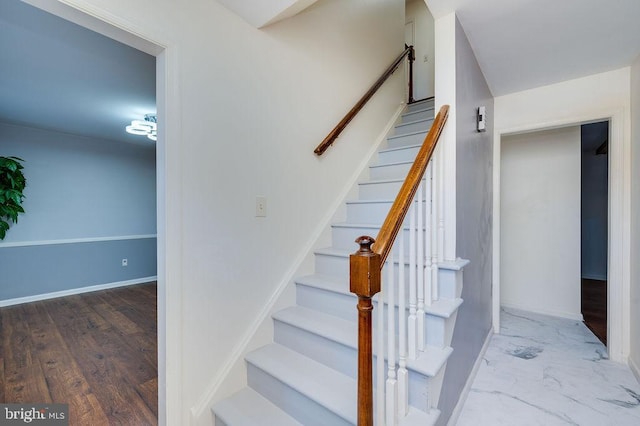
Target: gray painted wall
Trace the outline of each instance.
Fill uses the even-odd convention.
[[[491,313],[492,293],[492,197],[493,98],[464,31],[456,19],[456,103],[457,123],[456,180],[457,190],[456,206],[457,224],[457,256],[471,261],[464,269],[464,285],[462,296],[464,302],[459,311],[452,343],[454,351],[448,362],[439,407],[442,413],[438,424],[446,424],[454,408],[492,325]],[[476,132],[476,108],[485,105],[487,116],[487,132]]]
[[[25,160],[24,171],[27,181],[24,206],[26,212],[8,232],[5,240],[0,243],[0,300],[48,293],[93,285],[132,280],[156,275],[156,240],[148,237],[156,234],[156,215],[155,146],[146,147],[107,140],[99,140],[56,132],[0,123],[0,156],[19,156]],[[97,241],[68,244],[69,240],[110,238],[116,241]],[[122,268],[121,263],[123,258],[129,259],[129,266]],[[142,235],[148,238],[124,239],[118,238]],[[51,242],[67,242],[63,244],[51,244]]]
[[[126,281],[155,276],[157,268],[156,259],[156,238],[140,239],[30,246],[0,248],[0,269],[2,273],[0,279],[0,301],[5,300],[68,290],[84,287]],[[128,259],[128,266],[122,267],[122,258]]]

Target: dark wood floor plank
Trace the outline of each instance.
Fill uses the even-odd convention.
[[[27,322],[31,329],[33,342],[36,349],[35,353],[41,364],[51,397],[53,401],[66,401],[69,405],[69,418],[71,424],[90,424],[93,418],[106,418],[103,413],[95,412],[94,407],[87,397],[90,392],[90,388],[83,374],[69,350],[58,329],[46,310],[46,305],[42,303],[25,304]]]
[[[135,390],[135,386],[140,379],[140,372],[145,373],[143,377],[147,380],[154,375],[145,368],[140,368],[140,360],[129,355],[128,347],[116,347],[106,331],[101,331],[98,327],[89,333],[82,321],[74,322],[70,323],[60,332],[70,344],[70,349],[78,363],[86,373],[86,378],[109,420],[117,424],[129,424],[126,422],[138,422],[133,424],[149,424],[149,418],[153,417],[153,413],[147,406],[146,410],[142,405],[146,406]],[[72,306],[82,304],[77,299],[70,304],[58,306],[56,312],[52,315],[55,321],[57,316],[68,317],[74,314],[70,310]],[[113,327],[113,335],[118,334]]]
[[[585,324],[596,336],[603,344],[607,345],[607,281],[587,279],[582,279],[581,293],[582,307],[582,312]]]
[[[137,390],[141,397],[153,411],[154,415],[157,417],[158,413],[157,407],[158,393],[158,378],[153,379],[148,381],[137,386]]]
[[[35,348],[28,325],[24,304],[14,307],[6,308],[3,313],[3,338],[4,364],[5,368],[4,397],[7,402],[24,403],[47,403],[52,402],[44,374],[35,353]]]
[[[157,320],[156,285],[154,283],[124,288],[84,294],[0,309],[0,402],[59,402],[70,404],[70,425],[157,425]]]
[[[2,312],[0,312],[0,402],[5,401],[5,389],[4,391],[6,380],[5,382],[4,368],[5,370],[4,351],[4,338],[3,321],[2,316],[3,318]]]

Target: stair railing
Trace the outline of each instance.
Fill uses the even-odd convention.
[[[409,402],[407,360],[417,358],[426,345],[424,317],[425,307],[438,298],[437,265],[442,259],[443,224],[441,167],[433,158],[434,151],[447,119],[449,106],[444,104],[439,111],[376,238],[361,236],[356,241],[360,247],[358,251],[350,256],[350,291],[358,296],[358,426],[372,426],[374,417],[373,408],[373,352],[372,317],[374,301],[377,305],[376,336],[376,425],[396,426],[398,419],[407,414]],[[383,293],[381,280],[384,266],[386,275],[385,286]],[[405,243],[405,233],[408,233],[408,244]],[[404,254],[408,247],[408,260]],[[398,294],[396,311],[396,289]],[[385,375],[385,357],[387,366]],[[398,244],[394,245],[397,236]]]
[[[408,58],[409,66],[409,96],[408,103],[414,103],[413,92],[413,63],[415,59],[415,54],[413,46],[409,46],[405,45],[405,49],[385,71],[381,76],[325,138],[315,149],[314,153],[320,156],[331,146],[341,133],[370,99],[384,83],[396,70],[406,57]]]

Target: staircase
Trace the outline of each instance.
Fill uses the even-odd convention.
[[[349,255],[358,249],[355,238],[362,235],[376,236],[433,120],[433,100],[410,104],[400,124],[396,126],[394,135],[388,138],[387,148],[378,151],[378,161],[370,167],[370,180],[359,184],[359,199],[347,203],[347,222],[332,225],[332,246],[315,252],[315,274],[298,278],[296,282],[296,305],[273,314],[274,328],[274,342],[246,355],[248,386],[230,397],[215,404],[212,408],[216,426],[297,425],[324,426],[355,425],[357,417],[357,325],[356,296],[349,292]],[[447,360],[452,351],[450,346],[457,310],[461,303],[463,261],[438,264],[437,293],[440,297],[425,308],[425,348],[415,360],[407,360],[409,399],[408,415],[398,418],[398,425],[433,425],[439,416],[437,406]],[[374,354],[378,350],[374,340]]]

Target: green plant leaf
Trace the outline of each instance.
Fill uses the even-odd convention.
[[[19,215],[24,213],[24,209],[21,205],[25,197],[23,191],[26,186],[26,179],[21,170],[25,167],[20,163],[25,161],[18,157],[0,157],[0,240],[4,239],[5,236],[10,227],[10,221],[17,224]]]

